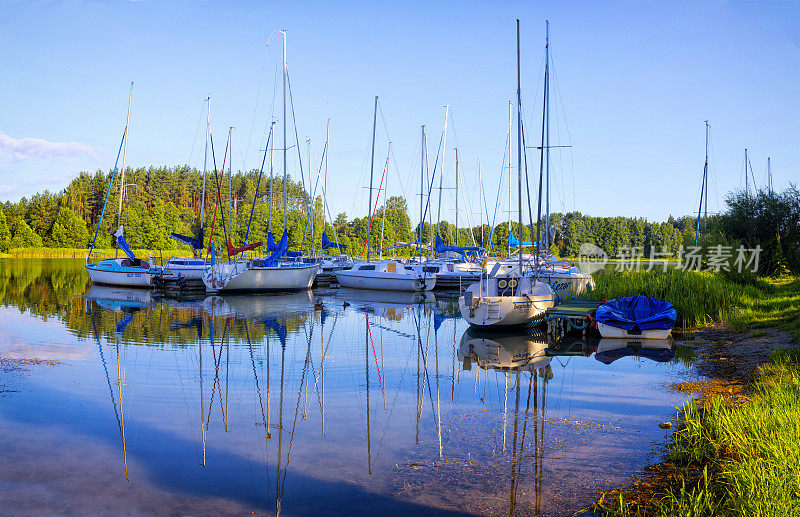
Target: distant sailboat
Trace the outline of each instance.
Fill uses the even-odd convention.
[[[147,261],[136,258],[127,243],[124,236],[124,230],[121,220],[124,192],[124,183],[125,161],[133,84],[131,82],[126,122],[125,127],[104,203],[91,246],[87,256],[85,267],[93,282],[103,284],[136,287],[149,287],[151,283],[151,276],[157,272]],[[117,173],[120,154],[122,155],[122,162],[118,211],[117,217],[119,222],[119,226],[114,234],[118,248],[122,249],[126,256],[125,258],[104,259],[97,263],[92,263],[91,261],[98,234],[101,228],[110,193]]]
[[[288,209],[286,185],[287,175],[286,114],[286,88],[288,71],[286,61],[286,33],[281,31],[283,38],[283,151],[284,176],[283,185],[283,203],[284,233],[276,245],[269,232],[267,244],[272,253],[270,256],[248,260],[230,260],[232,256],[246,250],[256,247],[261,244],[246,244],[240,248],[234,248],[228,238],[228,248],[229,258],[228,262],[219,262],[207,268],[203,280],[207,290],[212,292],[229,291],[288,291],[310,289],[318,270],[317,263],[285,262],[280,259],[284,256],[298,257],[300,253],[288,251],[287,214]],[[269,147],[268,141],[259,176],[260,180]],[[258,199],[258,192],[256,192],[253,203]]]
[[[378,99],[376,95],[374,106],[372,145],[372,160],[370,170],[370,181],[368,211],[367,218],[368,222],[366,248],[366,261],[357,262],[348,269],[342,269],[335,272],[338,281],[342,287],[396,291],[427,291],[433,289],[436,281],[435,274],[439,267],[407,265],[397,260],[387,260],[369,261],[372,250],[371,234],[373,213],[372,201],[376,121],[378,105]]]

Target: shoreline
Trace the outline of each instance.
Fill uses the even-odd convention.
[[[663,501],[669,499],[668,503],[680,504],[705,492],[711,492],[710,488],[722,472],[721,461],[725,458],[707,458],[703,461],[687,461],[673,458],[681,440],[679,433],[686,432],[688,411],[699,411],[701,420],[707,409],[719,404],[733,409],[751,402],[761,371],[774,363],[776,356],[787,350],[800,353],[800,343],[787,331],[771,327],[741,332],[732,330],[721,324],[686,332],[688,338],[680,342],[697,350],[696,362],[691,366],[699,379],[672,383],[664,387],[669,392],[694,394],[692,401],[677,411],[677,423],[663,447],[658,447],[661,460],[646,467],[644,475],[632,475],[631,479],[616,487],[597,493],[598,501],[575,515],[604,515],[615,516],[664,515]],[[697,515],[712,515],[722,508],[715,508],[710,505]]]

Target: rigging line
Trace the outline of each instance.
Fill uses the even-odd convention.
[[[293,101],[293,97],[289,72],[287,66],[286,73],[287,85],[289,94],[291,109],[293,126],[296,140],[296,144],[298,156],[298,162],[303,190],[306,191],[302,161],[302,156],[299,143],[299,138],[296,124],[295,111]],[[309,219],[312,213],[311,202],[310,199],[306,209],[306,214]],[[309,165],[309,175],[310,173],[310,163]],[[310,182],[310,176],[309,178],[309,184]]]
[[[187,165],[191,165],[191,161],[199,132],[199,128],[203,120],[203,116],[205,112],[205,106],[206,100],[204,99],[203,105],[201,108],[200,114],[190,153],[187,161]]]
[[[261,78],[263,77],[266,67],[267,58],[269,51],[270,41],[273,35],[277,33],[274,29],[268,36],[266,43],[266,46],[262,61],[262,67],[260,72],[255,105],[253,111],[253,115],[246,148],[245,156],[243,156],[243,163],[245,163],[244,158],[249,156],[249,152],[253,134],[256,116],[258,109],[262,87],[262,82]]]
[[[561,112],[567,134],[567,142],[570,155],[570,170],[572,178],[573,189],[573,212],[575,209],[575,189],[574,166],[574,153],[572,145],[571,134],[566,116],[566,110],[564,104],[564,98],[559,85],[558,78],[553,66],[554,59],[553,59],[552,52],[549,58],[549,68],[552,73],[556,88],[557,102],[561,104]]]
[[[490,242],[490,253],[493,248],[493,234],[495,227],[497,213],[499,206],[502,186],[503,182],[507,154],[507,149],[510,136],[508,134],[504,144],[504,153],[501,165],[500,176],[496,198],[496,202],[490,230],[489,240]],[[488,207],[487,209],[487,219],[488,217]]]

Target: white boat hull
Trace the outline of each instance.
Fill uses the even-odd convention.
[[[359,271],[345,270],[335,272],[338,281],[341,286],[358,289],[365,289],[395,291],[428,291],[434,288],[436,281],[436,277],[432,276],[424,277],[392,273],[385,273],[370,271],[370,275],[359,274]]]
[[[598,321],[597,326],[599,332],[603,338],[626,339],[654,339],[663,340],[668,338],[671,332],[671,329],[655,329],[643,330],[636,334],[632,334],[628,330],[602,323]]]
[[[283,291],[304,290],[310,288],[318,271],[318,264],[285,265],[262,267],[250,267],[248,262],[234,262],[232,263],[219,263],[207,268],[203,280],[207,290],[212,292],[229,291]]]
[[[130,271],[99,270],[91,265],[87,265],[86,269],[93,283],[108,285],[124,286],[146,288],[150,287],[151,283],[151,276],[146,270]]]
[[[540,273],[539,278],[548,283],[559,299],[565,298],[569,295],[574,296],[579,296],[594,286],[592,276],[584,273],[577,274],[563,273],[554,273],[545,271]]]
[[[543,282],[536,282],[531,289],[518,296],[481,296],[481,283],[472,284],[459,299],[459,308],[464,319],[472,326],[481,328],[516,327],[528,326],[543,321],[546,311],[555,305],[555,298],[550,286]]]

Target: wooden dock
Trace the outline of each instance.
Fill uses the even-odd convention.
[[[548,330],[552,333],[566,333],[573,329],[585,331],[588,330],[588,324],[589,316],[593,317],[595,312],[602,302],[574,297],[565,302],[547,310],[545,318],[548,324]]]

